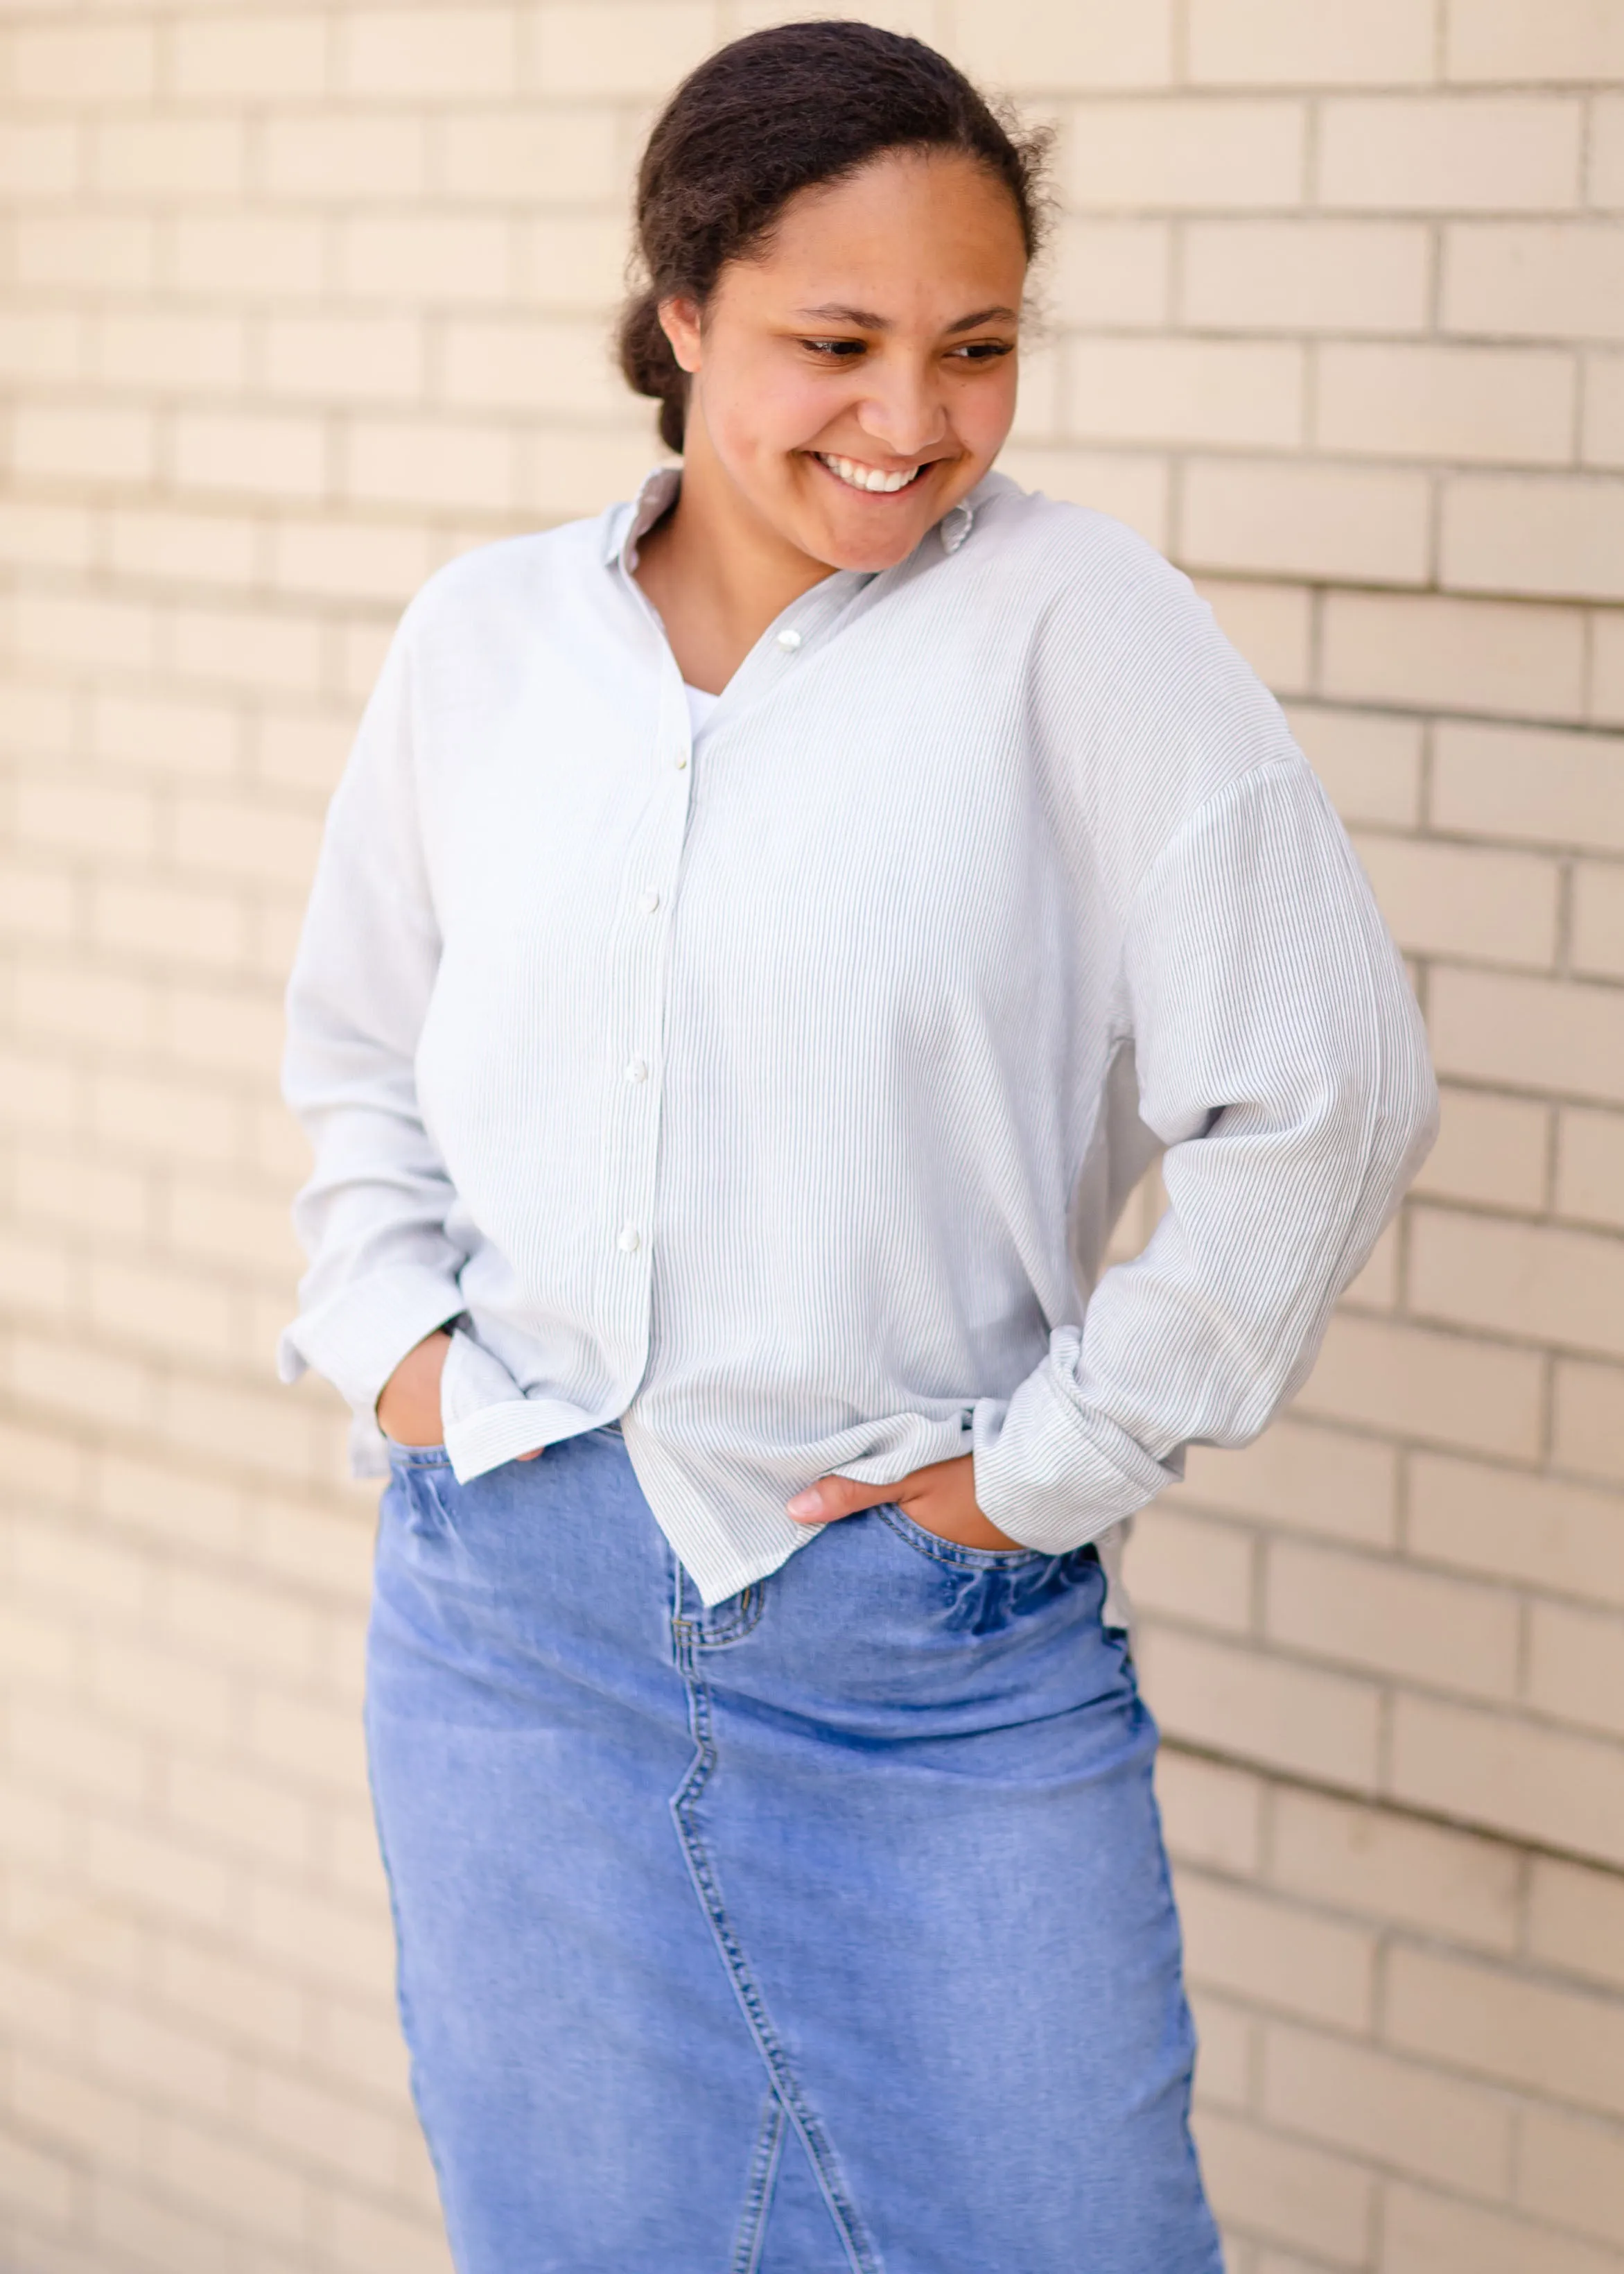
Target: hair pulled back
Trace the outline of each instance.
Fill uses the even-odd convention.
[[[802,190],[838,181],[883,153],[903,149],[952,151],[974,159],[1008,188],[1030,257],[1037,250],[1043,218],[1041,177],[1048,138],[1007,124],[953,64],[920,41],[855,21],[809,21],[779,26],[745,36],[716,51],[681,83],[651,130],[637,176],[634,261],[643,283],[623,311],[618,337],[620,366],[632,389],[660,402],[660,438],[674,452],[683,448],[688,385],[658,319],[660,300],[685,297],[704,307],[726,264],[761,249],[789,200]]]

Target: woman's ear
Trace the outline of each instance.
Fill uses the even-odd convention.
[[[702,334],[701,313],[697,302],[684,296],[660,300],[658,305],[658,319],[680,368],[691,374],[699,370],[702,359]]]

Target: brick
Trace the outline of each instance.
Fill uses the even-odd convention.
[[[234,1552],[241,1532],[239,1497],[236,1488],[214,1477],[199,1479],[174,1460],[149,1461],[116,1447],[102,1451],[97,1463],[95,1503],[100,1513],[114,1525],[130,1526],[165,1541],[183,1542],[214,1555]]]
[[[1624,599],[1624,483],[1534,477],[1460,477],[1444,485],[1440,564],[1442,582],[1457,589],[1611,600]]]
[[[518,296],[522,305],[544,312],[572,313],[584,310],[596,311],[601,320],[594,335],[592,362],[605,364],[604,312],[617,307],[624,294],[627,234],[623,218],[615,214],[550,214],[534,222],[523,234],[519,267]]]
[[[1572,610],[1536,604],[1335,591],[1326,596],[1321,691],[1333,697],[1557,719],[1580,717],[1583,670],[1582,621]]]
[[[260,159],[264,187],[276,203],[418,198],[427,188],[425,127],[418,117],[387,113],[365,115],[348,107],[328,115],[316,109],[270,117],[261,124]]]
[[[1082,210],[1131,212],[1147,208],[1170,211],[1295,209],[1303,194],[1305,131],[1302,105],[1288,100],[1211,102],[1174,98],[1153,102],[1124,101],[1073,105],[1070,112],[1062,162],[1064,192],[1071,207]]]
[[[55,290],[131,295],[144,292],[151,284],[155,260],[155,229],[150,216],[84,213],[24,213],[17,216],[12,230],[15,280],[25,287]]]
[[[1135,1527],[1128,1571],[1135,1604],[1145,1611],[1188,1620],[1207,1626],[1244,1634],[1251,1624],[1252,1546],[1249,1538],[1236,1527],[1189,1513],[1157,1507],[1145,1512]]]
[[[1624,207],[1624,95],[1597,94],[1592,98],[1588,190],[1591,204],[1614,209]]]
[[[181,1926],[221,1931],[228,1926],[230,1915],[230,1877],[221,1860],[135,1826],[93,1820],[86,1827],[83,1866],[90,1885],[143,1912]]]
[[[1224,85],[1401,84],[1432,80],[1433,11],[1428,0],[1380,0],[1354,12],[1335,0],[1192,0],[1188,29],[1188,71],[1192,81]]]
[[[1425,226],[1414,222],[1318,220],[1191,221],[1183,230],[1181,268],[1181,312],[1185,324],[1219,331],[1400,334],[1425,328],[1431,252]],[[1159,306],[1119,320],[1157,324],[1162,312]],[[1078,301],[1078,320],[1096,320],[1091,302]]]
[[[229,305],[240,299],[253,302],[318,295],[324,286],[326,261],[322,224],[315,218],[265,211],[192,212],[184,208],[174,220],[171,259],[174,282],[182,291],[210,296]]]
[[[1624,1736],[1624,1618],[1601,1611],[1535,1600],[1530,1607],[1528,1700],[1539,1712],[1579,1727]]]
[[[65,870],[0,862],[0,932],[40,942],[70,942],[79,930],[77,887],[72,875]]]
[[[429,575],[432,565],[428,531],[392,522],[365,523],[283,519],[279,521],[272,538],[270,582],[274,588],[311,596],[387,600],[402,606]]]
[[[545,416],[602,416],[623,402],[623,381],[610,368],[604,328],[599,323],[484,321],[461,320],[447,326],[442,363],[443,398],[458,407],[530,410]]]
[[[120,120],[97,126],[89,143],[90,177],[96,190],[112,198],[203,200],[239,195],[244,184],[248,141],[243,124],[233,118],[180,118],[164,116]]]
[[[1609,2244],[1624,2248],[1624,2128],[1575,2119],[1535,2105],[1525,2111],[1521,2127],[1517,2199],[1530,2212]]]
[[[1394,1700],[1391,1796],[1425,1810],[1600,1862],[1624,1864],[1624,1754],[1615,1743],[1462,1706],[1402,1694]]]
[[[265,326],[265,387],[274,395],[327,403],[416,402],[425,394],[425,369],[424,328],[417,315],[394,314],[274,315]]]
[[[1214,2210],[1222,2222],[1312,2251],[1316,2265],[1357,2268],[1367,2265],[1374,2192],[1370,2180],[1345,2159],[1264,2131],[1250,2122],[1220,2112],[1207,2111],[1199,2131],[1203,2173]]]
[[[1624,467],[1624,356],[1593,354],[1585,358],[1583,382],[1583,415],[1580,456],[1588,464],[1613,468]]]
[[[1204,567],[1356,583],[1420,584],[1429,574],[1431,504],[1429,481],[1422,475],[1226,457],[1186,464],[1177,554],[1183,562]]]
[[[1185,1500],[1234,1514],[1265,1519],[1289,1529],[1371,1545],[1392,1544],[1396,1536],[1396,1456],[1387,1444],[1304,1425],[1289,1418],[1278,1421],[1250,1446],[1234,1451],[1192,1446],[1187,1457],[1185,1484],[1158,1500],[1157,1508],[1176,1507]]]
[[[200,514],[148,509],[116,510],[107,517],[107,553],[117,574],[176,584],[247,585],[256,579],[259,534],[252,521],[226,514]]]
[[[1011,445],[1000,455],[999,467],[1024,486],[1053,498],[1090,507],[1126,523],[1162,551],[1169,545],[1169,484],[1168,461],[1159,454],[1093,451],[1064,446]]]
[[[347,2182],[386,2190],[394,2183],[396,2131],[393,2122],[348,2096],[339,2095],[302,2078],[265,2070],[253,2079],[250,2119],[254,2136],[279,2145],[314,2168],[337,2172]]]
[[[240,2046],[291,2059],[303,2052],[307,2036],[303,1987],[244,1961],[240,1954],[222,1951],[195,1936],[182,1932],[159,1938],[152,1991],[168,2010],[203,2022],[214,2032],[236,2040]]]
[[[320,498],[327,486],[327,445],[324,424],[314,417],[271,417],[195,410],[180,413],[175,423],[173,450],[175,479],[184,488],[298,500]]]
[[[1591,975],[1624,979],[1624,868],[1619,864],[1588,862],[1579,863],[1574,877],[1572,958],[1575,971]]]
[[[121,1638],[109,1633],[95,1637],[90,1651],[89,1693],[93,1701],[123,1722],[169,1735],[189,1744],[216,1750],[228,1737],[232,1721],[230,1685],[218,1670],[181,1660],[154,1640]]]
[[[26,201],[53,201],[70,197],[79,186],[79,134],[72,123],[28,120],[26,117],[9,116],[0,129],[0,192],[12,204]]]
[[[169,2193],[217,2218],[229,2228],[300,2247],[307,2236],[308,2192],[305,2179],[241,2142],[170,2115],[159,2122],[150,2174]]]
[[[13,2096],[17,2104],[28,2111],[30,2130],[51,2145],[61,2143],[85,2155],[102,2156],[116,2166],[130,2167],[138,2164],[145,2144],[139,2111],[126,2097],[111,2092],[82,2074],[72,2074],[57,2067],[50,2058],[19,2050],[13,2053]]]
[[[260,1877],[252,1887],[245,1924],[250,1946],[282,1968],[351,1998],[372,1999],[380,2011],[388,2009],[393,1999],[395,1963],[394,1940],[386,1904],[380,1901],[363,1910],[322,1899],[311,1899],[267,1877]]]
[[[327,83],[327,22],[320,13],[279,14],[229,11],[219,16],[194,15],[178,19],[170,34],[170,66],[174,92],[183,99],[235,98],[259,102],[322,94]]]
[[[125,2262],[154,2274],[205,2274],[227,2263],[231,2246],[223,2231],[211,2220],[203,2220],[194,2207],[183,2211],[153,2195],[140,2181],[125,2184],[96,2174],[88,2187],[90,2231],[105,2253],[116,2248]]]
[[[1421,801],[1422,727],[1419,719],[1298,704],[1288,705],[1286,714],[1293,734],[1306,753],[1346,825],[1372,824],[1409,828],[1419,822]]]
[[[88,1264],[87,1307],[92,1323],[111,1338],[139,1342],[152,1350],[207,1360],[215,1359],[230,1337],[234,1306],[228,1291],[194,1274],[163,1268],[149,1262],[131,1264],[98,1254]]]
[[[438,2220],[427,2213],[408,2216],[345,2193],[335,2200],[331,2237],[338,2264],[356,2274],[368,2274],[385,2263],[398,2274],[449,2274],[447,2248]]]
[[[320,841],[320,817],[242,792],[231,799],[200,791],[181,791],[175,798],[172,813],[171,852],[177,862],[222,879],[287,884],[299,890],[307,890]]]
[[[1624,1231],[1624,1117],[1574,1107],[1560,1116],[1557,1154],[1556,1206],[1561,1215]]]
[[[0,2135],[0,2196],[11,2210],[24,2212],[66,2225],[77,2197],[76,2172],[64,2157],[7,2132]]]
[[[316,791],[325,801],[335,788],[354,739],[355,719],[348,710],[338,718],[307,711],[282,713],[267,707],[258,719],[257,778],[269,786],[297,791]]]
[[[1112,6],[1108,0],[1079,0],[1058,13],[1043,0],[1010,0],[998,9],[967,11],[958,44],[964,69],[1000,87],[1044,93],[1159,86],[1169,80],[1172,65],[1172,10],[1169,0],[1149,0],[1131,11]]]
[[[1624,614],[1610,611],[1596,614],[1592,626],[1592,685],[1588,715],[1599,725],[1624,725]]]
[[[1355,840],[1360,857],[1398,945],[1411,954],[1476,960],[1535,969],[1551,969],[1556,957],[1560,875],[1556,862],[1533,856],[1362,832]]]
[[[365,1789],[364,1753],[358,1718],[305,1698],[279,1692],[261,1691],[252,1700],[248,1742],[253,1757],[271,1770],[353,1794]]]
[[[17,382],[73,383],[83,375],[85,328],[79,314],[71,310],[0,308],[0,374]]]
[[[155,833],[154,802],[142,787],[98,779],[93,773],[52,779],[30,773],[19,773],[14,802],[15,825],[19,844],[76,851],[106,860],[121,855],[139,862],[150,857]]]
[[[1624,852],[1624,739],[1536,731],[1487,722],[1470,724],[1444,720],[1436,726],[1432,791],[1433,823],[1443,830],[1603,851]]]
[[[1372,1931],[1310,1912],[1292,1903],[1188,1870],[1181,1875],[1179,1897],[1187,1966],[1192,1980],[1267,2008],[1357,2031],[1368,2026],[1373,1994],[1376,1942]]]
[[[365,1606],[370,1593],[373,1535],[372,1510],[321,1509],[283,1499],[259,1502],[253,1520],[253,1553],[256,1564],[282,1580],[335,1599],[355,1609]]]
[[[188,777],[222,778],[234,774],[239,763],[240,729],[237,712],[229,705],[201,699],[179,699],[147,693],[109,693],[95,694],[90,705],[90,742],[93,757],[103,762]]]
[[[111,2072],[153,2090],[162,2101],[175,2101],[211,2111],[222,2110],[229,2090],[229,2067],[226,2055],[186,2030],[174,2028],[147,2014],[104,2000],[94,2009],[92,2028],[92,2043],[96,2061]]]
[[[31,1593],[72,1604],[78,1617],[99,1623],[104,1615],[121,1623],[141,1620],[148,1608],[153,1565],[149,1557],[79,1526],[55,1521],[19,1522],[12,1532],[13,1577]]]
[[[1428,2195],[1412,2187],[1396,2187],[1387,2189],[1384,2212],[1383,2274],[1613,2274],[1617,2261],[1549,2230],[1507,2216],[1502,2209],[1486,2209],[1455,2199]]]
[[[1512,2112],[1503,2097],[1470,2087],[1372,2048],[1277,2024],[1265,2037],[1261,2113],[1283,2131],[1301,2135],[1395,2170],[1475,2195],[1499,2197],[1507,2193],[1512,2156]]]
[[[274,1041],[281,1025],[279,1005],[250,998],[240,987],[177,984],[167,992],[163,1040],[166,1050],[177,1059],[206,1068],[214,1075],[229,1069],[262,1078],[275,1058]]]
[[[349,439],[344,494],[364,501],[417,507],[504,509],[513,505],[518,489],[513,436],[499,425],[485,423],[373,418],[353,432]]]
[[[1169,316],[1172,230],[1165,222],[1097,220],[1067,215],[1057,219],[1047,259],[1046,292],[1063,322],[1092,328],[1158,326]]]
[[[230,1183],[191,1177],[170,1185],[166,1230],[169,1240],[177,1251],[241,1270],[264,1269],[284,1288],[299,1269],[301,1256],[289,1222],[285,1193],[268,1194],[244,1186],[240,1178]]]
[[[618,114],[611,108],[577,102],[545,109],[531,104],[513,111],[493,111],[486,106],[465,114],[436,103],[440,193],[455,200],[523,206],[539,200],[576,206],[584,201],[618,200],[622,192],[623,170],[617,137]]]
[[[1554,1456],[1559,1463],[1583,1474],[1624,1480],[1624,1370],[1577,1359],[1559,1359],[1554,1371]]]
[[[1170,1851],[1180,1863],[1203,1864],[1221,1871],[1250,1873],[1256,1871],[1262,1853],[1265,1790],[1264,1781],[1238,1768],[1163,1746],[1157,1757],[1156,1788]]]
[[[645,413],[638,413],[635,422],[617,429],[539,429],[529,438],[521,504],[523,509],[551,519],[600,512],[605,499],[632,497],[650,467],[667,455],[654,438],[651,418]],[[350,683],[369,681],[373,671],[371,662]]]
[[[1312,1377],[1297,1400],[1303,1412],[1395,1434],[1431,1444],[1532,1459],[1540,1449],[1543,1367],[1534,1353],[1387,1321],[1343,1316],[1334,1319]]]
[[[1501,1841],[1320,1793],[1284,1786],[1272,1796],[1269,1879],[1281,1890],[1364,1916],[1384,1928],[1396,1922],[1465,1946],[1508,1954],[1517,1946],[1522,1872],[1519,1856]]]
[[[1624,76],[1624,27],[1613,6],[1592,0],[1550,0],[1538,7],[1504,5],[1502,0],[1451,0],[1447,17],[1446,71],[1450,79],[1465,81],[1590,80]]]
[[[1532,1955],[1547,1965],[1624,1991],[1624,1880],[1617,1874],[1548,1856],[1531,1857],[1529,1892],[1529,1947]]]
[[[17,472],[36,480],[142,483],[151,477],[155,447],[152,420],[146,411],[93,404],[34,404],[23,402],[14,410],[11,462]]]
[[[177,608],[169,614],[170,660],[177,675],[217,688],[236,687],[256,692],[269,684],[284,696],[297,690],[313,691],[321,684],[323,674],[322,628],[316,619],[259,608]]]
[[[1567,353],[1529,348],[1326,342],[1316,363],[1314,439],[1327,449],[1358,456],[1489,463],[1566,463],[1571,454],[1576,380],[1573,359]]]
[[[1548,1109],[1531,1102],[1444,1085],[1440,1092],[1441,1114],[1439,1141],[1415,1180],[1414,1191],[1463,1201],[1533,1211],[1544,1208],[1550,1135]]]
[[[1303,691],[1309,678],[1312,630],[1310,595],[1299,586],[1242,580],[1227,580],[1204,574],[1192,579],[1199,594],[1210,605],[1220,629],[1271,689],[1278,694]]]
[[[85,569],[91,566],[93,528],[90,514],[79,506],[34,504],[0,502],[0,561],[19,567]]]
[[[1422,1208],[1411,1212],[1410,1301],[1417,1314],[1608,1355],[1624,1356],[1624,1243],[1586,1231],[1500,1221],[1478,1216]]]
[[[300,1795],[246,1773],[236,1763],[224,1769],[196,1761],[174,1760],[166,1766],[166,1812],[184,1841],[204,1842],[212,1852],[235,1852],[249,1863],[295,1872],[307,1868],[315,1847],[309,1805]]]
[[[1135,1646],[1153,1710],[1168,1736],[1244,1760],[1314,1777],[1343,1788],[1365,1789],[1374,1786],[1378,1734],[1378,1692],[1368,1683],[1259,1653],[1252,1648],[1157,1626],[1147,1628]]]
[[[1470,1585],[1384,1560],[1301,1542],[1270,1542],[1265,1560],[1265,1629],[1271,1639],[1311,1656],[1316,1663],[1339,1663],[1482,1698],[1510,1698],[1517,1689],[1519,1615],[1517,1600],[1508,1590]]]
[[[1389,1954],[1388,2033],[1395,2043],[1507,2083],[1611,2112],[1624,2104],[1624,2006],[1485,1964],[1401,1945]]]
[[[66,1065],[12,1049],[0,1049],[0,1114],[8,1126],[48,1131],[61,1136],[72,1131],[78,1119],[78,1088],[74,1074]]]
[[[145,306],[138,312],[102,312],[95,328],[96,365],[102,380],[132,387],[189,392],[204,388],[229,391],[242,386],[246,368],[245,331],[242,320],[231,314],[192,312]]]
[[[336,84],[349,95],[394,101],[509,95],[513,90],[517,61],[517,16],[513,7],[473,5],[404,10],[384,8],[341,17],[336,24]]]
[[[715,9],[703,0],[553,0],[535,19],[535,81],[539,91],[549,97],[589,96],[664,97],[719,39],[721,28]]]
[[[1259,2026],[1251,2014],[1201,1990],[1188,1994],[1198,2039],[1193,2097],[1197,2110],[1214,2105],[1244,2112],[1252,2101]]]
[[[1462,222],[1445,227],[1442,320],[1446,331],[1515,337],[1577,340],[1624,338],[1624,234],[1607,223]]]
[[[154,1030],[154,993],[147,984],[114,972],[64,966],[55,958],[48,964],[23,963],[17,974],[13,1013],[21,1029],[43,1034],[57,1045],[70,1040],[100,1046],[125,1054],[144,1045]]]
[[[1583,111],[1579,103],[1561,96],[1514,95],[1330,99],[1320,106],[1318,196],[1326,206],[1390,211],[1562,211],[1576,203],[1579,192]]]
[[[154,94],[156,77],[156,45],[154,29],[142,24],[118,25],[104,19],[84,24],[19,23],[11,33],[11,91],[26,103],[65,104],[78,109],[104,104],[141,101]]]

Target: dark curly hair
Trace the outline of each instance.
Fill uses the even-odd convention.
[[[1009,190],[1030,258],[1037,250],[1046,215],[1041,178],[1049,137],[1002,117],[951,63],[918,40],[853,21],[808,21],[780,26],[742,37],[715,52],[681,83],[652,128],[637,175],[634,264],[642,283],[623,311],[617,338],[620,368],[633,390],[658,400],[660,438],[674,452],[683,448],[688,384],[658,319],[659,301],[682,296],[704,307],[726,264],[761,248],[789,200],[803,189],[839,180],[884,152],[903,149],[955,151],[974,159]]]

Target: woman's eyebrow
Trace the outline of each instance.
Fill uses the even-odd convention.
[[[827,304],[815,307],[797,309],[792,312],[798,318],[844,322],[861,329],[883,331],[892,328],[891,320],[872,312],[838,304]],[[988,321],[998,319],[1015,320],[1019,312],[1006,305],[995,305],[972,312],[954,320],[944,328],[951,334],[973,329]]]

